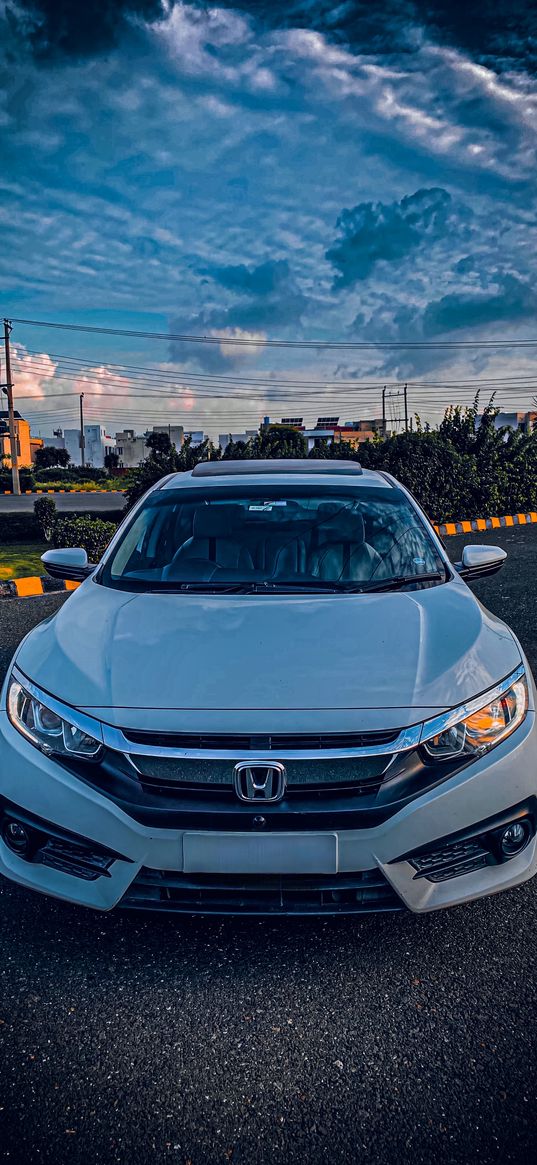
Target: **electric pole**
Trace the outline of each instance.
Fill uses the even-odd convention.
[[[408,432],[408,415],[407,392],[407,383],[405,383],[404,388],[404,406],[405,428],[405,432]]]
[[[85,439],[84,428],[83,405],[84,393],[80,393],[80,439],[81,461],[81,467],[85,468]]]
[[[13,387],[11,378],[10,345],[9,339],[12,326],[9,320],[4,318],[3,322],[4,326],[5,359],[6,367],[6,385],[2,386],[7,396],[9,428],[13,495],[21,495],[18,463],[17,438],[13,401]]]
[[[382,417],[383,437],[386,437],[386,390],[387,386],[385,384],[382,392]]]

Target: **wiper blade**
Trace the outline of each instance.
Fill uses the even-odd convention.
[[[436,571],[420,574],[413,574],[397,576],[372,582],[360,584],[340,584],[345,591],[352,593],[367,593],[396,590],[410,584],[445,581],[446,577],[445,573]]]

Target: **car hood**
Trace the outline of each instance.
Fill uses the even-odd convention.
[[[60,699],[124,727],[150,727],[188,731],[340,731],[355,727],[404,726],[476,696],[512,671],[521,662],[517,643],[507,627],[483,608],[461,580],[417,591],[357,595],[266,595],[134,594],[103,587],[90,579],[64,603],[59,612],[33,630],[20,647],[16,663],[37,684]]]

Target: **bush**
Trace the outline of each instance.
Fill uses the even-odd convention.
[[[70,466],[66,468],[51,468],[37,469],[34,474],[36,482],[55,482],[70,483],[91,482],[96,483],[107,482],[108,475],[106,470],[98,468]]]
[[[19,474],[20,486],[22,491],[33,489],[35,484],[34,478],[32,472],[29,468],[25,467],[19,469]],[[12,479],[11,470],[2,467],[0,470],[0,493],[12,491]]]
[[[33,513],[0,512],[0,545],[16,543],[42,542],[42,533]]]
[[[116,523],[99,519],[84,517],[67,517],[58,519],[55,525],[53,537],[54,547],[83,547],[86,551],[90,562],[98,562],[117,529]]]
[[[56,506],[53,498],[46,496],[36,498],[33,508],[35,518],[38,524],[43,537],[46,542],[52,541],[57,515]]]

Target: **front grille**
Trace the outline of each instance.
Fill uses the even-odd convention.
[[[348,913],[371,913],[402,910],[404,904],[378,869],[348,874],[307,876],[303,875],[267,876],[192,875],[142,868],[119,905],[127,908],[154,911],[198,914],[269,915],[328,915]]]
[[[325,789],[332,791],[342,789],[362,795],[376,795],[391,758],[390,754],[377,757],[355,758],[290,759],[285,762],[287,777],[287,796]],[[233,761],[190,758],[159,757],[132,755],[131,760],[138,772],[141,786],[149,792],[164,796],[203,789],[214,792],[233,791]]]
[[[490,851],[476,837],[449,844],[411,859],[411,864],[416,870],[415,878],[425,878],[433,882],[441,882],[471,872],[488,865],[492,860]]]
[[[400,734],[401,729],[355,733],[323,734],[277,734],[259,735],[159,733],[126,729],[121,729],[125,738],[134,743],[155,747],[181,749],[204,749],[236,751],[240,753],[255,750],[282,751],[287,750],[350,749],[374,747],[392,743]]]

